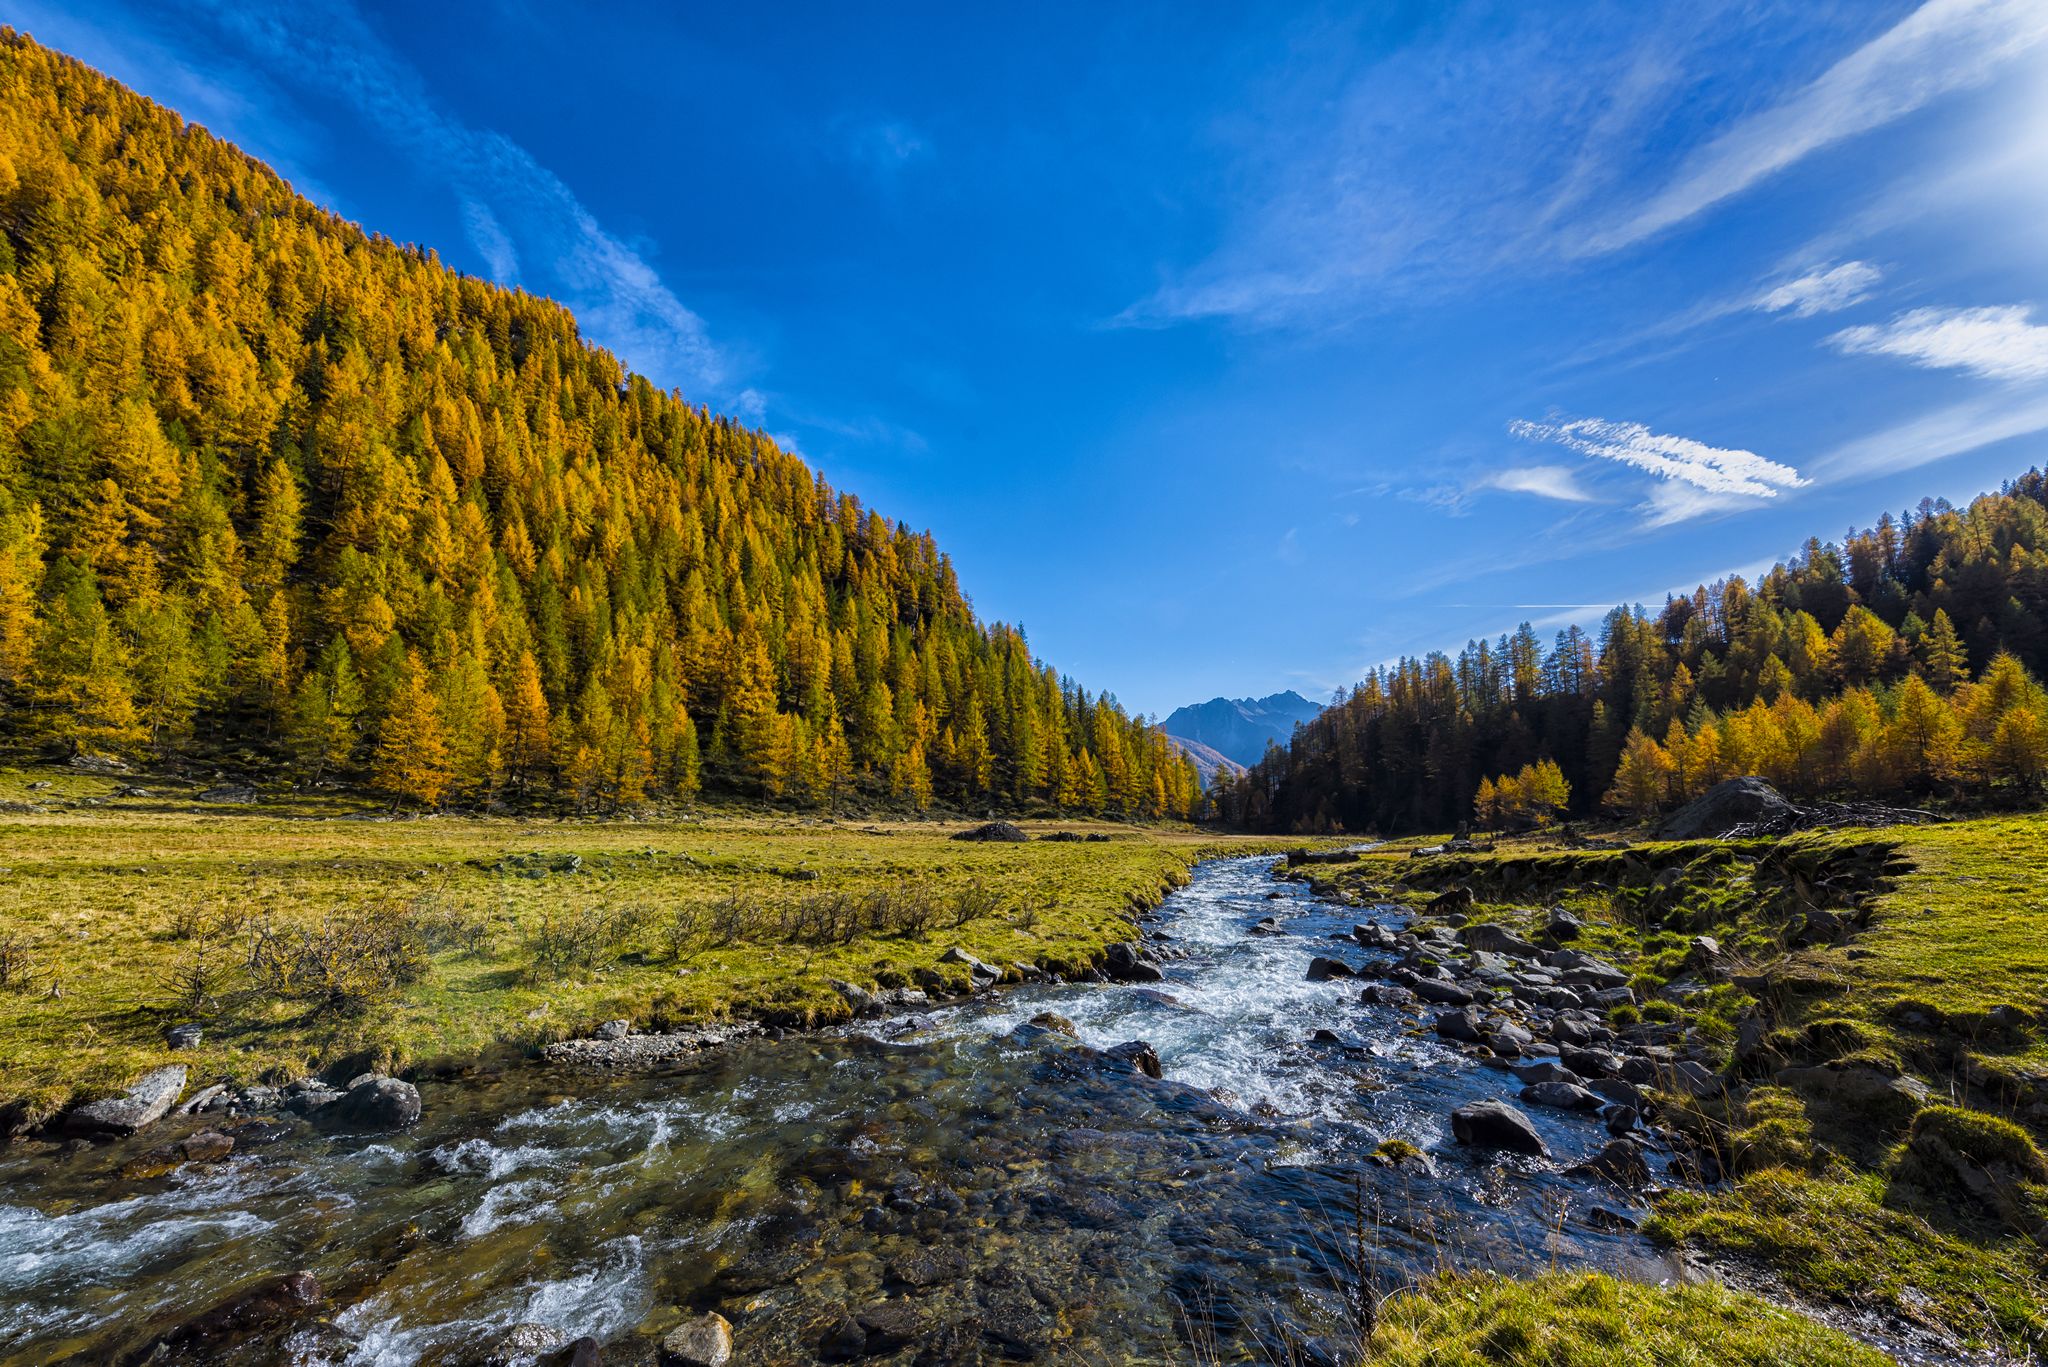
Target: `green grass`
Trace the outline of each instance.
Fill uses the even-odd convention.
[[[1489,1275],[1447,1275],[1387,1302],[1363,1360],[1373,1367],[1570,1367],[1769,1367],[1795,1362],[1813,1367],[1880,1367],[1891,1359],[1807,1318],[1713,1284],[1653,1287],[1592,1273],[1552,1273],[1522,1281]]]
[[[1671,1105],[1664,1118],[1716,1147],[1739,1181],[1713,1191],[1664,1195],[1647,1230],[1672,1243],[1740,1259],[1807,1299],[1844,1303],[1936,1327],[1958,1341],[2040,1353],[2048,1340],[2048,1265],[2034,1239],[2048,1224],[2039,1142],[2048,1110],[2048,858],[2048,813],[1923,826],[1813,833],[1775,841],[1640,843],[1624,851],[1568,849],[1546,834],[1499,842],[1494,853],[1410,858],[1404,852],[1290,871],[1335,895],[1421,906],[1446,886],[1468,886],[1476,897],[1468,915],[1535,934],[1549,905],[1562,903],[1587,923],[1577,944],[1627,971],[1644,1004],[1611,1012],[1614,1023],[1671,1022],[1726,1060],[1744,1020],[1760,1012],[1769,1027],[1767,1052],[1745,1067],[1728,1095]],[[1936,1098],[1966,1097],[1969,1107],[1870,1108],[1777,1083],[1779,1069],[1831,1061],[1917,1076]],[[1679,1000],[1659,993],[1688,974],[1685,947],[1702,932],[1720,940],[1733,979]],[[1847,943],[1791,948],[1790,933],[1814,906],[1868,919]],[[1990,1199],[1959,1184],[1945,1154],[1960,1154],[1999,1179]]]
[[[80,1094],[104,1093],[175,1057],[200,1080],[293,1076],[363,1051],[391,1064],[456,1062],[565,1038],[622,1015],[645,1027],[745,1018],[800,1025],[844,1017],[847,1006],[829,983],[965,986],[966,969],[938,961],[955,944],[992,965],[1029,964],[1071,973],[1131,933],[1133,910],[1156,902],[1204,854],[1274,848],[1273,841],[1228,841],[1196,830],[1031,822],[1031,829],[1100,830],[1106,843],[977,844],[949,840],[962,823],[878,822],[766,815],[595,822],[504,819],[336,820],[362,806],[336,797],[225,809],[200,806],[174,786],[140,778],[151,798],[113,798],[119,780],[61,770],[0,771],[0,804],[37,804],[40,814],[0,805],[0,936],[24,961],[0,996],[0,1117],[11,1103],[15,1124],[49,1114]],[[215,995],[219,1009],[188,1013],[175,980],[207,942],[209,959],[234,969],[253,923],[295,928],[357,915],[373,923],[408,917],[427,925],[432,954],[419,981],[361,1013],[332,1012],[262,991],[234,972]],[[927,893],[938,913],[923,929],[836,941],[776,931],[781,910],[824,893]],[[559,947],[607,917],[633,927],[595,955],[568,954],[565,977],[537,970],[536,932],[551,926]],[[202,1047],[173,1057],[161,1042],[164,1025],[187,1018],[206,1024]],[[741,907],[747,919],[729,943],[717,925],[721,907]]]
[[[1766,1268],[1803,1296],[1881,1311],[1944,1330],[1968,1342],[2039,1350],[2048,1344],[2048,1304],[2038,1251],[2025,1241],[1952,1225],[1943,1229],[1920,1214],[1888,1205],[1886,1177],[1873,1171],[1816,1177],[1770,1169],[1715,1192],[1672,1192],[1661,1199],[1647,1230],[1657,1237],[1734,1254]]]

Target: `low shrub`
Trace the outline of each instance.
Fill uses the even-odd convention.
[[[269,917],[249,925],[245,967],[259,988],[277,997],[344,1014],[356,1015],[391,999],[424,976],[430,960],[425,936],[409,913],[378,909],[330,912],[313,922],[280,927]]]

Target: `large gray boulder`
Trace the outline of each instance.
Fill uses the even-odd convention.
[[[1460,1107],[1452,1113],[1451,1122],[1454,1137],[1459,1143],[1475,1147],[1504,1149],[1540,1155],[1546,1152],[1543,1142],[1529,1119],[1514,1108],[1498,1101],[1480,1101]]]
[[[991,821],[954,834],[951,838],[957,841],[1007,843],[1023,843],[1029,841],[1029,836],[1015,824],[1005,821]]]
[[[131,1134],[154,1123],[167,1113],[184,1089],[189,1070],[183,1065],[172,1065],[152,1071],[136,1081],[123,1096],[96,1101],[74,1108],[63,1117],[62,1128],[67,1135],[82,1137],[107,1137]]]
[[[1759,777],[1741,777],[1724,781],[1663,820],[1653,829],[1653,837],[1664,840],[1694,840],[1722,838],[1741,828],[1755,828],[1761,832],[1776,833],[1793,829],[1801,814],[1783,795]]]
[[[419,1092],[410,1083],[387,1077],[372,1077],[356,1083],[344,1096],[320,1109],[319,1118],[322,1124],[338,1129],[359,1132],[386,1131],[404,1129],[417,1122],[422,1112]]]

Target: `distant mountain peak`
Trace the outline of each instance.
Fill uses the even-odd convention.
[[[1169,736],[1217,754],[1243,767],[1257,762],[1264,754],[1269,743],[1287,744],[1295,727],[1321,713],[1322,707],[1290,689],[1260,698],[1218,698],[1177,709],[1161,725]]]

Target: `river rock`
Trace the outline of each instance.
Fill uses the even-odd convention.
[[[1360,1000],[1362,1004],[1402,1007],[1411,1005],[1415,999],[1414,993],[1408,988],[1395,984],[1377,984],[1368,986],[1361,991]]]
[[[1624,1079],[1616,1077],[1594,1079],[1583,1084],[1589,1090],[1611,1102],[1628,1107],[1640,1112],[1646,1109],[1645,1100],[1639,1088]]]
[[[1629,976],[1613,965],[1583,951],[1564,949],[1546,954],[1545,961],[1549,966],[1558,970],[1564,984],[1581,984],[1598,989],[1605,989],[1625,986]]]
[[[339,1099],[321,1110],[320,1122],[330,1127],[363,1132],[405,1129],[417,1122],[422,1110],[419,1092],[410,1083],[386,1077],[377,1077],[360,1082]]]
[[[551,1043],[541,1052],[548,1062],[603,1069],[628,1069],[658,1066],[709,1048],[719,1047],[733,1040],[759,1034],[762,1028],[754,1022],[736,1022],[728,1024],[677,1031],[672,1033],[629,1035],[618,1040],[576,1039]],[[890,1004],[907,1003],[913,995],[917,1004],[925,1002],[925,994],[904,988],[887,999]]]
[[[1104,1051],[1107,1056],[1126,1062],[1136,1071],[1154,1079],[1163,1077],[1161,1062],[1153,1046],[1147,1041],[1135,1040],[1114,1045]]]
[[[1434,1030],[1440,1037],[1467,1043],[1478,1043],[1485,1037],[1478,1015],[1467,1007],[1455,1010],[1439,1013],[1433,1023]]]
[[[965,1252],[952,1244],[920,1247],[890,1259],[885,1268],[886,1277],[892,1283],[918,1289],[963,1279],[968,1275],[969,1265]]]
[[[1672,1064],[1658,1081],[1666,1089],[1699,1098],[1711,1096],[1724,1089],[1721,1081],[1709,1070],[1697,1062],[1689,1059]]]
[[[1417,976],[1408,985],[1417,998],[1436,1005],[1464,1006],[1474,1002],[1474,994],[1461,986],[1435,979]]]
[[[1108,946],[1101,969],[1107,977],[1116,982],[1154,982],[1163,980],[1163,971],[1145,956],[1142,946],[1129,942],[1120,942]]]
[[[1423,908],[1424,914],[1443,915],[1470,911],[1474,903],[1474,896],[1470,888],[1457,885],[1434,896]]]
[[[1452,1114],[1451,1121],[1454,1138],[1461,1144],[1484,1148],[1499,1148],[1540,1155],[1546,1152],[1542,1139],[1526,1116],[1511,1106],[1497,1101],[1480,1101],[1457,1108]]]
[[[234,1338],[293,1319],[324,1300],[323,1288],[311,1272],[301,1271],[254,1286],[226,1299],[166,1336],[167,1345],[185,1345]]]
[[[927,1324],[923,1312],[909,1300],[897,1299],[868,1306],[857,1312],[855,1318],[864,1335],[864,1346],[867,1356],[879,1356],[900,1351],[918,1340],[926,1330]]]
[[[1039,1013],[1029,1020],[1029,1025],[1054,1033],[1061,1034],[1071,1038],[1078,1038],[1077,1029],[1073,1021],[1057,1013],[1048,1011]]]
[[[1593,1027],[1582,1021],[1567,1016],[1559,1018],[1552,1023],[1551,1036],[1560,1046],[1570,1045],[1583,1047],[1592,1044],[1595,1037]]]
[[[530,1361],[542,1353],[550,1352],[563,1343],[562,1333],[551,1327],[540,1323],[525,1322],[511,1326],[490,1349],[485,1358],[486,1367],[510,1367]]]
[[[1556,1082],[1574,1085],[1582,1085],[1582,1077],[1556,1061],[1545,1060],[1540,1062],[1517,1067],[1512,1070],[1517,1078],[1526,1085],[1532,1085],[1549,1082]]]
[[[1307,972],[1307,981],[1317,982],[1340,978],[1352,978],[1357,976],[1356,971],[1348,964],[1340,960],[1323,956],[1317,956],[1311,959]]]
[[[1650,1178],[1649,1167],[1639,1147],[1629,1139],[1617,1138],[1607,1143],[1596,1155],[1570,1170],[1568,1175],[1595,1178],[1629,1189],[1646,1185]]]
[[[659,1360],[663,1367],[723,1367],[732,1357],[731,1324],[715,1311],[686,1321],[662,1338],[659,1349]]]
[[[876,996],[867,990],[844,980],[833,979],[828,981],[828,986],[846,1001],[850,1010],[857,1016],[865,1014],[876,1007]]]
[[[1618,1074],[1622,1061],[1607,1051],[1589,1048],[1561,1047],[1560,1057],[1565,1066],[1587,1078],[1603,1078]]]
[[[310,1079],[299,1079],[286,1089],[280,1108],[292,1114],[308,1117],[342,1099],[344,1091]]]
[[[823,1362],[851,1362],[867,1355],[867,1332],[851,1314],[843,1312],[824,1331],[818,1344],[817,1356]]]
[[[151,1071],[136,1081],[123,1096],[96,1101],[74,1108],[65,1115],[62,1125],[65,1134],[77,1137],[100,1137],[131,1134],[156,1122],[171,1108],[184,1087],[189,1072],[184,1065],[173,1065]]]
[[[1520,959],[1535,959],[1541,952],[1539,947],[1502,926],[1492,923],[1475,923],[1459,929],[1457,935],[1459,942],[1474,950],[1501,954]]]
[[[568,1343],[540,1360],[539,1367],[603,1367],[602,1346],[595,1337],[583,1336]]]
[[[964,965],[969,968],[970,976],[978,982],[992,983],[1001,980],[1001,971],[974,956],[957,945],[948,949],[940,958],[940,963]]]
[[[1487,1022],[1485,1042],[1494,1052],[1507,1058],[1516,1058],[1527,1052],[1534,1042],[1533,1037],[1529,1031],[1509,1021],[1496,1017]]]
[[[625,1018],[620,1018],[602,1022],[596,1029],[595,1037],[602,1040],[618,1040],[626,1038],[631,1032],[632,1024],[630,1020]]]
[[[1564,907],[1557,906],[1550,908],[1544,934],[1553,941],[1563,942],[1578,938],[1584,932],[1584,923]]]
[[[1598,1111],[1604,1103],[1597,1095],[1582,1087],[1560,1082],[1543,1082],[1524,1087],[1520,1093],[1520,1099],[1528,1104],[1568,1110]]]
[[[1281,936],[1287,933],[1275,918],[1269,916],[1260,919],[1249,928],[1249,934],[1260,936]]]

